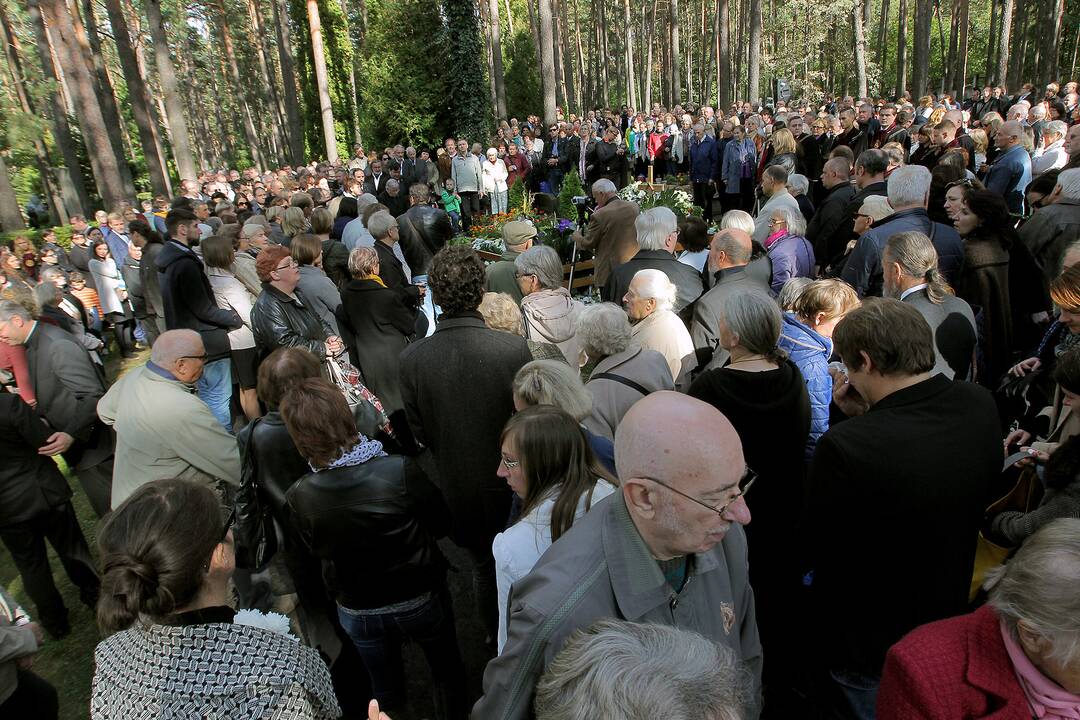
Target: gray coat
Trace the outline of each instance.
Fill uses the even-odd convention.
[[[940,304],[931,302],[925,289],[920,289],[904,297],[903,301],[918,310],[930,327],[934,337],[936,362],[932,373],[941,373],[951,379],[955,377],[964,380],[970,379],[977,339],[977,327],[973,312],[966,301],[953,295],[947,295]]]
[[[532,571],[511,588],[507,641],[503,653],[486,666],[483,683],[484,695],[473,708],[472,720],[513,720],[532,717],[532,699],[536,683],[571,634],[604,617],[667,625],[695,631],[732,650],[755,678],[755,705],[761,678],[762,656],[757,627],[753,592],[749,584],[746,538],[741,526],[733,524],[723,541],[707,552],[696,554],[683,591],[676,595],[632,522],[621,492],[600,501],[543,555]],[[744,718],[757,718],[759,710],[756,706],[745,710]]]
[[[340,291],[322,269],[309,265],[303,265],[299,267],[300,277],[298,287],[308,301],[309,305],[330,329],[332,335],[339,335],[339,329],[335,312],[341,304]]]
[[[723,366],[729,358],[729,353],[719,346],[719,333],[718,324],[720,312],[727,298],[737,293],[756,291],[769,293],[768,279],[759,272],[752,271],[755,266],[752,262],[751,265],[727,268],[717,272],[715,284],[695,303],[691,333],[697,357],[699,371]],[[762,267],[760,263],[755,267]]]
[[[598,363],[592,372],[586,386],[593,398],[592,413],[581,422],[590,432],[613,440],[616,428],[624,415],[644,395],[635,388],[617,380],[597,377],[603,373],[609,373],[634,382],[650,392],[674,389],[674,381],[666,359],[657,351],[631,345],[628,349],[605,358]]]

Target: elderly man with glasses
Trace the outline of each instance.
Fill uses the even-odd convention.
[[[207,361],[207,352],[199,334],[190,330],[170,330],[159,336],[147,363],[128,372],[110,388],[98,403],[98,414],[102,421],[115,429],[117,438],[111,507],[115,508],[142,485],[153,480],[173,478],[193,479],[214,487],[224,499],[227,485],[239,486],[240,462],[236,441],[215,419],[209,408],[193,394],[194,386],[202,375]]]
[[[508,639],[502,654],[488,665],[484,678],[484,696],[473,709],[473,718],[529,718],[536,683],[571,634],[604,617],[666,625],[697,632],[732,651],[748,670],[755,686],[743,717],[757,718],[762,656],[749,577],[744,526],[751,518],[743,497],[754,482],[754,474],[746,467],[738,435],[721,413],[705,403],[674,392],[654,392],[637,403],[620,423],[616,437],[616,463],[622,490],[600,502],[543,556],[532,572],[512,587],[509,607]]]

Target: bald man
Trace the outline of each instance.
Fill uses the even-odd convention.
[[[169,330],[160,335],[152,349],[151,358],[144,366],[131,370],[113,385],[97,404],[98,415],[103,422],[115,428],[117,440],[112,489],[112,505],[114,509],[144,483],[157,479],[184,478],[202,482],[223,493],[223,484],[240,485],[240,461],[235,439],[226,431],[207,406],[195,394],[195,384],[203,372],[207,354],[200,334],[192,330]]]
[[[1010,121],[1002,124],[994,138],[995,145],[999,150],[999,154],[990,166],[985,179],[986,189],[999,193],[1005,200],[1012,214],[1022,214],[1024,207],[1024,190],[1031,181],[1031,158],[1022,143],[1023,129],[1018,121]]]
[[[815,257],[821,267],[827,267],[843,255],[849,238],[845,221],[848,217],[847,207],[856,192],[851,182],[851,165],[845,157],[834,157],[824,164],[820,178],[825,195],[807,226],[806,237],[814,247]]]
[[[691,337],[695,350],[697,367],[701,370],[722,366],[729,358],[728,352],[719,345],[719,332],[718,321],[720,310],[728,297],[733,294],[755,289],[769,293],[768,277],[749,270],[752,253],[752,239],[746,231],[734,228],[722,229],[714,235],[710,243],[707,270],[713,273],[713,286],[695,302],[691,332]]]
[[[507,642],[502,654],[486,666],[483,696],[473,709],[474,720],[514,720],[530,717],[535,684],[570,635],[603,617],[666,625],[694,631],[732,650],[754,677],[753,701],[742,717],[758,718],[761,658],[743,527],[751,518],[743,497],[752,476],[746,468],[739,438],[731,424],[714,407],[676,392],[655,392],[636,403],[620,423],[615,440],[617,468],[622,490],[597,504],[545,553],[532,572],[512,587]]]

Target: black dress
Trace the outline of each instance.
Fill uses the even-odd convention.
[[[714,406],[732,423],[741,440],[746,464],[759,476],[746,498],[752,521],[745,527],[750,550],[750,573],[763,649],[771,656],[766,679],[768,690],[767,703],[784,708],[790,701],[785,691],[796,683],[795,675],[800,664],[794,651],[801,643],[796,639],[800,636],[801,570],[795,550],[795,527],[802,511],[805,473],[805,448],[810,428],[810,401],[804,380],[797,366],[785,359],[776,370],[748,372],[729,367],[713,369],[699,376],[687,393]]]

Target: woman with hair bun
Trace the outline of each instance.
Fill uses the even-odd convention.
[[[327,669],[317,652],[278,632],[234,623],[234,612],[227,604],[231,595],[230,582],[235,566],[231,514],[226,518],[216,494],[209,487],[180,479],[147,482],[117,508],[101,527],[99,546],[103,569],[101,598],[97,606],[98,626],[107,637],[96,647],[91,709],[92,720],[120,720],[167,715],[172,717],[269,718],[288,720],[322,720],[341,716]]]

